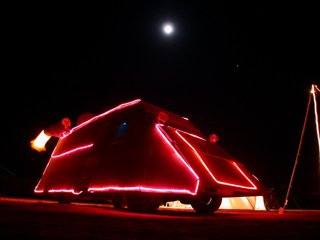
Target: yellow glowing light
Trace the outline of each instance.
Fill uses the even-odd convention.
[[[46,143],[50,138],[50,136],[47,136],[44,132],[43,130],[37,137],[37,138],[31,141],[30,140],[31,147],[35,150],[39,152],[44,151],[46,151],[45,145]]]

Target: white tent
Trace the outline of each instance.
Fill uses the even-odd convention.
[[[251,197],[239,197],[227,198],[223,198],[222,201],[221,205],[219,209],[226,209],[253,210],[266,210],[264,203],[264,201],[263,196],[253,196]],[[175,208],[192,208],[191,205],[185,204],[183,204],[179,201],[175,201],[173,202],[167,202],[166,207]]]
[[[264,201],[263,196],[254,196],[252,197],[239,197],[227,198],[223,198],[222,201],[221,205],[219,209],[241,209],[260,210],[266,210],[264,203]]]

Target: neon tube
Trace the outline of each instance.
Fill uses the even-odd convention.
[[[35,193],[43,193],[45,191],[43,190],[37,190],[37,186],[34,190]]]
[[[206,170],[215,182],[219,183],[220,184],[225,185],[242,188],[247,189],[257,189],[257,188],[249,179],[240,169],[234,161],[233,163],[239,171],[250,183],[253,187],[248,187],[235,184],[233,184],[225,182],[219,181],[211,172],[202,159],[198,153],[195,149],[186,139],[182,137],[180,133],[177,130],[175,131],[180,138],[192,149],[197,156],[200,161]]]
[[[135,187],[121,187],[111,186],[109,187],[97,187],[99,188],[91,187],[93,188],[88,188],[88,192],[92,192],[91,193],[98,191],[100,192],[109,191],[113,191],[111,190],[118,191],[136,191],[140,190],[140,187],[139,186]]]
[[[197,183],[196,190],[193,192],[190,191],[185,189],[162,189],[154,188],[140,187],[141,191],[146,192],[154,192],[171,193],[182,193],[180,194],[184,193],[187,194],[196,195],[199,185],[199,181],[197,181]]]
[[[165,126],[168,128],[174,129],[175,130],[179,130],[177,131],[182,132],[191,136],[199,139],[203,141],[207,141],[207,140],[197,135],[186,132],[176,128],[174,128],[170,126]],[[163,126],[163,124],[158,124],[159,126]]]
[[[80,195],[83,191],[76,192],[74,189],[61,189],[55,190],[57,189],[52,189],[47,192],[52,193],[71,193],[75,195]]]
[[[88,145],[74,149],[59,155],[53,156],[52,155],[43,173],[43,175],[44,175],[51,160],[51,159],[61,157],[74,152],[80,150],[92,147],[93,145],[94,144],[90,144]],[[78,195],[82,193],[82,191],[78,193],[77,194],[74,190],[62,189],[58,190],[52,189],[54,190],[50,190],[47,192],[68,192],[72,193],[76,195]],[[43,190],[37,190],[38,187],[41,181],[41,178],[34,190],[35,193],[42,193],[45,191]]]
[[[320,142],[319,125],[317,109],[317,105],[315,91],[315,87],[320,93],[320,91],[317,87],[317,86],[313,84],[312,87],[311,93],[313,94],[314,106],[315,117],[316,131],[318,140],[319,156],[319,164],[320,162]]]
[[[88,145],[74,149],[59,155],[53,156],[52,155],[43,173],[43,175],[44,175],[50,163],[53,158],[57,158],[74,152],[80,150],[92,147],[93,145],[94,144],[90,144]],[[41,181],[41,178],[34,190],[35,193],[42,193],[45,191],[43,190],[37,190],[38,187]],[[66,191],[70,191],[72,190],[68,190]],[[55,151],[54,149],[53,154]],[[60,139],[59,140],[60,142]]]
[[[191,167],[191,166],[188,165],[181,155],[172,145],[166,136],[164,135],[160,129],[161,126],[158,124],[157,123],[156,127],[161,136],[165,139],[167,143],[173,150],[178,157],[184,164],[186,166],[187,166],[190,171],[195,176],[198,181],[199,181],[199,177],[198,176]]]
[[[88,145],[76,148],[67,152],[63,153],[59,155],[52,156],[52,158],[56,158],[61,157],[74,152],[80,150],[81,150],[92,147],[93,145],[94,144],[90,144]]]
[[[125,103],[121,104],[116,107],[109,110],[103,113],[88,120],[84,122],[79,125],[78,125],[71,129],[71,131],[63,136],[62,138],[66,137],[72,133],[72,132],[77,130],[90,123],[93,121],[97,120],[97,119],[102,117],[111,113],[119,110],[136,104],[142,101],[140,100],[142,99],[138,99]]]
[[[92,187],[94,188],[89,188],[88,191],[89,192],[93,193],[94,192],[116,191],[135,191],[148,192],[167,193],[173,193],[186,194],[195,195],[196,193],[197,192],[192,192],[186,189],[169,189],[145,187],[141,186],[138,186],[134,187],[104,187],[98,188]],[[198,189],[198,181],[196,189]]]
[[[243,172],[238,165],[234,162],[233,163],[237,168],[242,175],[254,186],[254,189],[257,189],[255,185],[253,183]]]
[[[171,148],[177,156],[179,160],[183,162],[185,166],[186,166],[196,179],[197,181],[195,189],[193,192],[189,190],[185,189],[179,189],[159,188],[142,186],[126,187],[111,186],[105,187],[92,187],[88,188],[88,192],[93,192],[97,191],[101,192],[106,191],[136,191],[147,192],[168,193],[172,193],[185,194],[196,195],[198,190],[200,181],[199,178],[192,168],[187,164],[181,155],[172,145],[169,140],[164,134],[161,129],[161,125],[160,124],[156,124],[156,128],[160,134]]]
[[[199,139],[203,141],[207,141],[207,140],[197,135],[186,132],[178,129],[174,129],[177,131],[184,133],[193,137]]]
[[[72,133],[72,132],[77,130],[86,125],[96,120],[101,117],[124,108],[134,105],[142,101],[140,100],[142,99],[137,99],[132,101],[118,105],[118,106],[103,113],[90,119],[87,121],[71,129],[69,133],[64,134],[64,136],[59,139],[59,141],[65,137],[66,137]],[[54,151],[53,151],[50,159],[42,175],[42,177],[45,173],[53,157],[54,158],[60,157],[73,152],[79,150],[91,147],[94,144],[92,144],[78,148],[72,150],[59,155],[53,156],[54,153],[58,145],[58,143],[55,147]],[[34,190],[35,193],[42,193],[45,191],[43,190],[37,190],[38,186],[40,185],[41,179],[40,179],[37,185]],[[53,191],[64,191],[71,192],[74,190],[50,190]]]

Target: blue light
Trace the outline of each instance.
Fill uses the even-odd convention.
[[[119,128],[117,136],[120,137],[120,136],[124,136],[126,132],[128,124],[126,123],[128,122],[125,122],[121,124]]]

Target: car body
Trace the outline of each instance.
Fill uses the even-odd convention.
[[[131,211],[148,212],[156,210],[161,202],[175,200],[179,200],[185,203],[191,203],[194,209],[199,212],[214,212],[220,205],[222,197],[232,197],[266,195],[267,190],[244,166],[244,165],[225,151],[216,143],[212,143],[187,119],[138,99],[121,105],[99,115],[85,114],[78,118],[77,125],[60,138],[44,171],[43,175],[35,189],[35,193],[44,193],[60,196],[61,202],[67,202],[71,197],[90,196],[94,198],[103,198],[112,200],[116,207],[123,207],[125,203]]]

